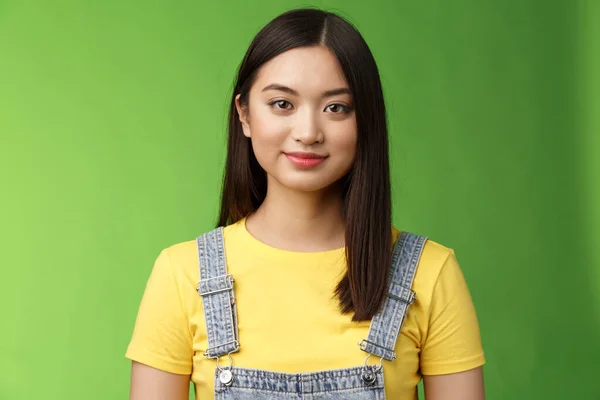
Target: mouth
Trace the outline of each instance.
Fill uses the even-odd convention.
[[[298,167],[305,168],[312,168],[317,166],[321,164],[327,157],[315,153],[301,152],[292,152],[290,153],[284,153],[288,160]]]

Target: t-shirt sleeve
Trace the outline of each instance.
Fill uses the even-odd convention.
[[[423,375],[440,375],[460,372],[481,366],[485,361],[481,341],[479,325],[472,299],[465,280],[454,253],[451,251],[443,265],[433,289],[430,306],[428,329],[421,353],[421,371]]]
[[[132,337],[126,353],[126,358],[171,373],[187,375],[191,374],[193,353],[192,348],[192,337],[189,326],[187,313],[184,307],[177,282],[166,250],[163,250],[155,261],[153,269],[147,283],[139,309]]]

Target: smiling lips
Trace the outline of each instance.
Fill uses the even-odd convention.
[[[326,157],[313,153],[295,152],[290,153],[284,153],[288,159],[295,165],[299,167],[306,168],[311,168],[315,167],[319,165],[324,161]]]

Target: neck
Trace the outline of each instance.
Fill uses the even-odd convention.
[[[258,210],[247,218],[246,227],[253,236],[264,243],[283,250],[303,252],[315,252],[326,251],[340,248],[344,246],[345,227],[342,209],[342,200],[339,187],[335,185],[322,191],[308,192],[295,191],[269,182],[266,198]]]

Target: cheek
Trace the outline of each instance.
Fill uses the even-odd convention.
[[[261,104],[250,110],[250,125],[252,137],[263,140],[274,140],[284,138],[291,127],[291,119],[282,117],[274,114],[268,106],[264,106]]]
[[[341,157],[353,159],[356,152],[357,142],[357,133],[356,124],[352,121],[347,122],[349,123],[337,126],[330,136],[330,147],[336,149],[338,153]]]
[[[268,110],[258,110],[253,114],[251,116],[251,120],[250,125],[253,139],[255,137],[261,140],[275,140],[285,136],[283,135],[287,132],[286,119],[275,116]]]
[[[252,146],[256,157],[261,165],[272,162],[282,152],[282,146],[286,138],[289,129],[281,118],[278,118],[267,110],[258,109],[250,115],[250,124]]]

